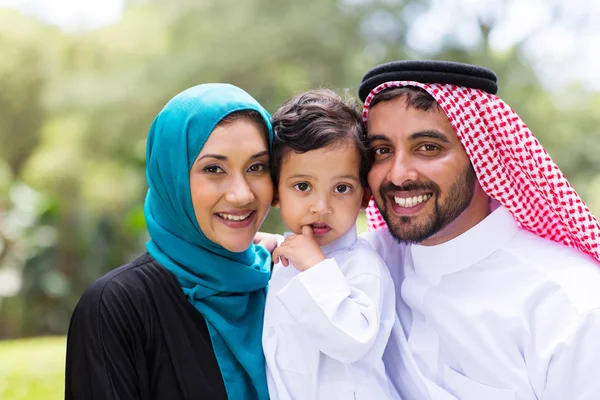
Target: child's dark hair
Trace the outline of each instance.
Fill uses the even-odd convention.
[[[348,143],[354,145],[360,155],[359,176],[363,187],[367,188],[367,176],[371,163],[371,153],[365,142],[365,128],[357,104],[352,100],[345,101],[333,91],[328,89],[317,89],[308,91],[294,97],[283,104],[272,116],[272,121],[274,132],[273,148],[271,158],[271,170],[274,183],[278,185],[282,163],[286,155],[291,151],[298,153],[303,153],[332,145]]]

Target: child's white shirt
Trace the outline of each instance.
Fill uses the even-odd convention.
[[[378,254],[363,240],[357,237],[355,228],[329,245],[321,247],[327,259],[303,272],[299,272],[291,265],[284,267],[279,263],[274,266],[267,295],[262,342],[266,361],[270,400],[380,400],[400,398],[387,377],[382,358],[396,316],[394,287],[387,267]]]

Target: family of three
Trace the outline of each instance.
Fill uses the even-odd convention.
[[[365,73],[359,89],[363,111],[327,89],[307,91],[284,103],[272,116],[244,90],[228,84],[202,84],[178,94],[161,110],[150,127],[147,143],[146,174],[149,187],[144,208],[149,238],[146,254],[96,280],[83,295],[72,316],[68,338],[65,399],[134,400],[156,399],[443,400],[600,400],[600,225],[551,159],[517,114],[496,95],[497,85],[495,73],[482,67],[450,62],[398,61],[380,65]],[[271,206],[279,207],[288,232],[279,236],[258,231]],[[366,208],[370,232],[357,236],[356,221],[361,208]]]

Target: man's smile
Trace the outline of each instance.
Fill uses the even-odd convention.
[[[432,194],[426,194],[417,196],[407,197],[393,196],[393,201],[398,205],[402,207],[410,208],[422,203],[426,201],[432,197]]]

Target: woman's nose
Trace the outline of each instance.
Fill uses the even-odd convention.
[[[241,206],[247,205],[253,201],[255,197],[247,180],[243,178],[239,178],[232,181],[231,185],[225,196],[226,201],[234,205]]]

